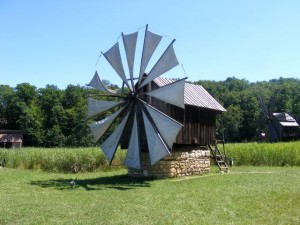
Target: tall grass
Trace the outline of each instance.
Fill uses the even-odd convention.
[[[0,159],[6,159],[6,166],[12,168],[32,169],[52,172],[75,173],[82,172],[88,172],[100,170],[107,170],[111,168],[120,167],[122,164],[123,159],[125,154],[124,151],[118,150],[112,163],[113,167],[110,167],[106,158],[102,151],[98,148],[53,148],[49,149],[45,148],[32,148],[10,149],[0,149]]]
[[[87,172],[109,170],[122,167],[122,163],[125,157],[126,151],[121,150],[117,150],[116,154],[111,166],[109,166],[108,162],[103,152],[97,147],[92,148],[53,148],[49,149],[45,148],[32,148],[10,149],[0,149],[0,159],[6,159],[6,166],[12,168],[17,168],[39,170],[50,172],[57,172],[70,173]],[[249,143],[225,144],[226,155],[234,159],[234,165],[259,166],[300,166],[300,142],[286,142],[284,143]]]
[[[228,156],[234,158],[234,165],[241,165],[264,166],[300,166],[300,142],[282,142],[278,143],[244,143],[230,144],[226,144],[225,149]]]

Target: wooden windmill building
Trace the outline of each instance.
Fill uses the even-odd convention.
[[[216,138],[216,117],[217,115],[226,111],[224,107],[215,99],[200,85],[185,83],[184,94],[184,102],[185,108],[184,110],[156,99],[152,97],[147,99],[147,102],[154,106],[161,111],[183,124],[183,126],[177,137],[173,147],[171,156],[166,157],[154,166],[147,165],[147,154],[144,154],[144,160],[142,160],[144,170],[141,171],[129,169],[129,175],[163,177],[171,177],[196,175],[210,171],[210,151],[208,146],[215,144]],[[162,78],[160,77],[155,79],[147,88],[151,90],[173,83],[176,79]]]
[[[215,142],[215,131],[216,115],[226,110],[202,87],[186,83],[184,78],[179,80],[159,78],[164,74],[179,65],[173,46],[175,39],[170,42],[154,64],[150,67],[148,65],[152,58],[156,58],[156,54],[153,54],[163,37],[148,30],[147,24],[143,33],[144,41],[140,44],[141,58],[139,68],[139,73],[135,74],[134,65],[137,40],[139,31],[129,34],[121,34],[125,53],[122,57],[118,41],[108,50],[102,54],[107,61],[123,81],[123,91],[119,94],[113,93],[107,89],[96,72],[88,86],[97,89],[110,98],[104,100],[89,98],[88,103],[88,118],[92,121],[89,125],[95,140],[101,142],[101,148],[111,164],[119,144],[127,150],[124,163],[130,170],[147,175],[160,176],[181,176],[198,174],[209,167],[209,149],[202,150],[199,146],[206,146]],[[128,66],[128,74],[125,72],[122,61],[126,58]],[[184,148],[184,151],[174,152],[179,148]]]
[[[180,108],[167,104],[155,99],[151,99],[151,103],[168,115],[169,115],[184,125],[177,137],[175,144],[177,145],[204,146],[216,143],[215,142],[216,126],[216,116],[221,113],[226,111],[221,104],[216,101],[201,85],[197,85],[188,83],[185,83],[184,97],[184,101],[185,107],[184,113],[182,113]],[[151,88],[155,89],[174,82],[174,79],[162,78],[160,77],[155,79],[153,83]]]

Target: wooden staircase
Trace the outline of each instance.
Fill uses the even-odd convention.
[[[216,141],[215,145],[208,145],[209,148],[216,163],[221,173],[226,173],[230,172],[230,169],[227,163],[226,162],[226,157],[225,153],[222,153],[219,148],[218,146],[218,142],[222,142],[223,146],[223,152],[224,150],[224,142],[222,141]]]

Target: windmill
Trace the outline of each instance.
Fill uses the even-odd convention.
[[[98,75],[97,71],[88,86],[105,93],[104,95],[109,99],[113,99],[116,101],[102,100],[91,98],[88,99],[88,118],[92,119],[102,115],[107,115],[106,117],[95,121],[89,125],[94,136],[95,140],[99,140],[102,136],[106,137],[100,146],[111,164],[116,150],[120,143],[128,149],[124,162],[129,168],[142,169],[141,160],[141,151],[149,151],[149,156],[150,164],[153,165],[161,159],[170,153],[173,144],[179,131],[181,130],[182,124],[157,109],[150,104],[148,100],[154,98],[177,107],[184,108],[184,87],[186,78],[177,80],[169,84],[151,91],[148,87],[154,79],[169,71],[179,64],[174,51],[173,46],[175,39],[171,42],[149,72],[146,72],[147,66],[162,38],[162,36],[153,33],[148,30],[148,25],[146,25],[143,44],[139,73],[134,75],[134,66],[138,32],[126,35],[121,33],[126,57],[122,57],[120,52],[119,41],[107,51],[102,54],[121,79],[123,84],[127,88],[128,93],[123,92],[120,94],[114,93],[106,87]],[[128,66],[129,75],[124,74],[123,61],[126,59]]]
[[[273,96],[270,100],[271,104],[271,107],[268,109],[266,104],[263,98],[264,97],[259,97],[260,106],[261,106],[264,117],[265,120],[267,125],[268,135],[269,142],[275,142],[279,141],[279,137],[278,136],[276,127],[274,123],[275,118],[274,118],[273,114],[274,102]]]

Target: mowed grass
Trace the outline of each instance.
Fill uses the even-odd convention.
[[[148,224],[260,224],[300,224],[300,167],[241,167],[231,167],[231,173],[227,174],[216,173],[215,167],[210,174],[185,178],[148,180],[127,178],[127,171],[123,169],[115,171],[71,174],[54,173],[6,168],[0,168],[0,224]],[[76,179],[75,189],[70,188],[70,179]]]

